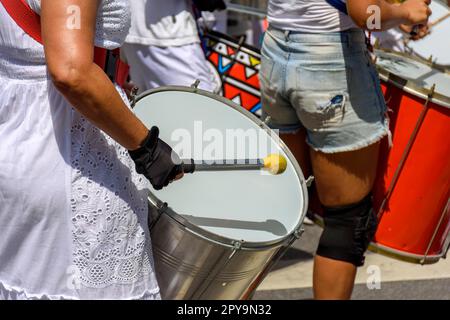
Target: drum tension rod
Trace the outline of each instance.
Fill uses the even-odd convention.
[[[310,176],[306,179],[305,183],[308,188],[310,188],[312,185],[315,179],[315,177],[314,176]]]
[[[266,125],[269,125],[270,121],[271,121],[271,117],[269,116],[267,116],[264,121],[265,126]]]
[[[169,207],[167,202],[163,202],[158,199],[153,195],[149,193],[148,197],[149,213],[150,211],[150,206],[153,206],[156,210],[157,215],[150,220],[150,218],[148,222],[149,229],[152,229],[157,223],[163,214],[167,211]]]
[[[302,227],[298,228],[298,229],[294,231],[294,236],[296,239],[296,240],[300,239],[303,234],[305,231],[306,230]]]
[[[136,86],[132,88],[129,99],[131,108],[134,108],[136,104],[136,100],[138,91],[138,86],[137,88]]]
[[[272,258],[272,259],[254,281],[252,285],[252,287],[257,288],[262,282],[272,269],[281,259],[298,239],[299,239],[304,232],[305,230],[301,227],[294,231],[294,232],[290,240],[286,242],[284,246],[283,246],[276,252]],[[248,299],[251,299],[251,296],[249,296]]]
[[[198,88],[201,82],[199,79],[194,80],[196,81],[191,85],[191,88],[195,89],[199,89]]]
[[[232,246],[233,244],[233,250],[229,257],[229,260],[231,260],[237,252],[241,250],[242,246],[242,245],[244,242],[244,240],[240,240],[242,241],[233,241]]]

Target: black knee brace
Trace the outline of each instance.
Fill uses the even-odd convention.
[[[353,264],[358,267],[363,265],[365,259],[364,254],[373,238],[377,228],[378,223],[376,214],[372,206],[372,198],[370,194],[367,198],[356,204],[343,207],[331,208],[325,208],[324,217],[324,223],[325,227],[320,240],[317,255],[336,260],[345,261]]]

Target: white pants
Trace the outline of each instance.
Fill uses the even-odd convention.
[[[125,44],[122,48],[122,53],[125,59],[131,67],[130,72],[131,79],[139,88],[139,92],[163,86],[173,85],[190,86],[198,79],[200,82],[199,88],[212,92],[217,92],[220,90],[219,85],[213,72],[209,66],[200,44],[196,43],[182,46],[172,47],[163,47],[133,44]]]

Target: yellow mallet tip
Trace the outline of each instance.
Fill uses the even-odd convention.
[[[285,157],[283,155],[279,154],[272,154],[264,158],[264,168],[268,170],[270,172],[275,175],[281,174],[285,172],[287,167],[287,161]]]

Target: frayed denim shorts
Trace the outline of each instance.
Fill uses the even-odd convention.
[[[366,46],[365,33],[357,28],[341,32],[316,34],[285,31],[269,27],[264,39],[260,77],[262,92],[263,117],[272,129],[277,129],[282,133],[293,133],[305,127],[307,133],[307,142],[314,150],[326,153],[334,153],[352,151],[364,148],[379,141],[389,133],[387,110],[376,69]]]

